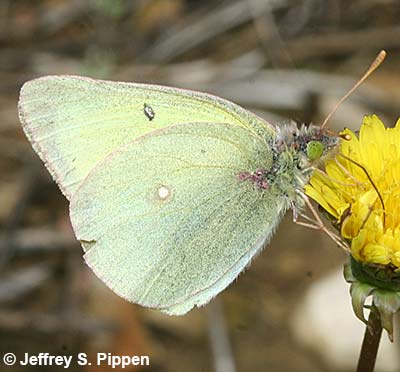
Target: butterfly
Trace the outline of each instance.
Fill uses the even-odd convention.
[[[70,203],[70,218],[76,237],[81,243],[86,263],[107,286],[126,300],[173,315],[184,314],[194,307],[204,305],[230,284],[270,240],[285,212],[290,208],[300,212],[304,204],[301,193],[319,159],[327,155],[338,142],[338,137],[319,126],[272,125],[256,115],[231,102],[209,94],[163,86],[95,80],[83,76],[44,76],[25,83],[21,89],[18,107],[20,120],[25,134]]]

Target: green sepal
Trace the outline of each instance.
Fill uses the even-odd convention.
[[[348,262],[344,264],[344,272],[343,270],[344,277],[346,281],[346,282],[351,283],[355,282],[357,280],[354,276],[352,272],[352,270],[351,266],[349,262]]]
[[[357,282],[353,282],[350,289],[350,295],[351,293],[353,311],[358,318],[367,325],[367,321],[364,316],[364,307],[367,297],[371,295],[375,288],[372,286],[366,283]]]
[[[344,265],[344,274],[345,280],[349,283],[351,283],[350,292],[352,300],[352,304],[353,310],[356,316],[363,322],[367,325],[367,321],[364,316],[364,307],[366,298],[370,295],[375,288],[367,283],[363,283],[357,280],[357,278],[353,275],[352,266],[349,262]]]
[[[372,296],[373,304],[379,313],[381,324],[383,328],[387,331],[390,340],[393,341],[393,315],[400,310],[400,298],[399,279],[398,274],[393,275],[393,271],[388,270],[381,267],[360,263],[351,257],[350,262],[344,265],[344,274],[345,280],[351,284],[350,292],[352,299],[353,310],[356,316],[364,323],[368,326],[368,322],[364,316],[365,302],[368,296]]]
[[[378,265],[363,263],[358,261],[352,257],[350,259],[351,271],[354,278],[360,282],[367,283],[375,287],[380,288],[385,290],[396,291],[400,291],[400,278],[399,274],[394,271],[392,267],[387,266],[383,265]]]
[[[382,289],[376,289],[373,294],[373,302],[380,314],[381,322],[382,326],[387,332],[391,341],[393,342],[393,315],[400,310],[400,295],[398,292],[381,290]]]

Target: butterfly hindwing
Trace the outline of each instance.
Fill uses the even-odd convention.
[[[244,127],[233,124],[195,123],[174,125],[145,135],[112,152],[89,173],[71,200],[71,219],[77,238],[81,241],[85,251],[85,260],[97,275],[101,279],[118,294],[132,302],[160,309],[171,314],[184,314],[196,305],[203,305],[232,282],[271,236],[285,209],[284,202],[270,191],[257,189],[250,181],[238,179],[240,172],[270,167],[273,161],[270,149],[261,138]]]

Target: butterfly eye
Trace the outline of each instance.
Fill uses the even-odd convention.
[[[308,159],[312,161],[317,160],[321,157],[324,151],[324,146],[321,142],[317,141],[310,141],[307,145],[306,152]]]

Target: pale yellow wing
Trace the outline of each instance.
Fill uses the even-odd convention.
[[[48,76],[27,82],[21,89],[19,104],[19,115],[26,135],[67,198],[70,199],[88,173],[92,170],[96,163],[112,151],[140,136],[158,129],[181,123],[198,122],[208,122],[237,124],[258,135],[274,129],[257,116],[230,102],[215,96],[197,92],[162,86],[94,80],[89,78],[74,76]]]

